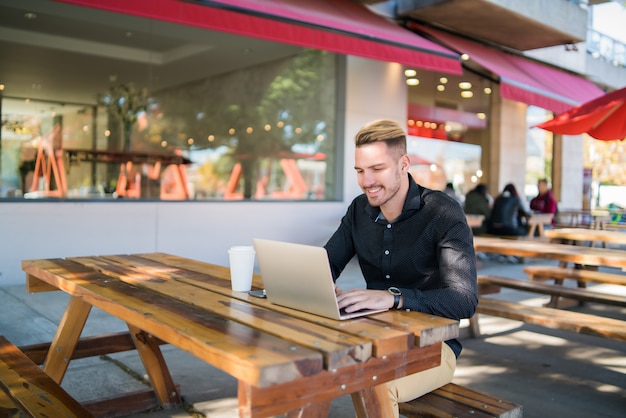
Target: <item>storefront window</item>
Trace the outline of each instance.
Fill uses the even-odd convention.
[[[334,173],[337,121],[337,56],[323,51],[306,49],[128,16],[116,22],[111,13],[99,20],[100,11],[90,10],[82,21],[75,16],[62,18],[50,25],[63,34],[51,48],[22,45],[21,56],[41,56],[54,61],[37,71],[47,82],[39,87],[35,81],[25,89],[14,83],[7,83],[0,95],[2,114],[0,184],[0,198],[156,199],[165,200],[327,200],[336,198]],[[118,40],[102,31],[103,26],[127,39]],[[93,22],[93,32],[84,31]]]

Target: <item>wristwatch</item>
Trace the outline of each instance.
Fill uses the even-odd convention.
[[[398,309],[398,308],[400,301],[400,297],[402,296],[402,292],[396,287],[390,287],[386,290],[394,296],[394,302],[392,308],[393,309]]]

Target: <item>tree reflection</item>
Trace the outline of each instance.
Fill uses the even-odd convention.
[[[295,153],[294,146],[312,153],[322,151],[331,159],[333,147],[332,134],[334,129],[335,107],[335,56],[324,51],[304,50],[301,54],[289,59],[284,59],[210,78],[156,94],[156,104],[149,112],[150,128],[144,133],[146,143],[153,147],[195,150],[227,148],[228,150],[212,168],[201,171],[220,176],[226,181],[236,162],[241,164],[244,199],[250,199],[254,195],[260,164],[263,160]]]

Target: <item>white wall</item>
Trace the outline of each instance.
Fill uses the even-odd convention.
[[[106,202],[0,202],[0,285],[24,284],[24,274],[21,270],[21,260],[28,259],[145,252],[165,252],[227,266],[227,248],[234,244],[251,244],[252,237],[262,237],[318,245],[324,244],[338,225],[349,201],[360,192],[353,169],[354,135],[363,124],[373,119],[391,118],[401,122],[406,120],[406,91],[400,65],[349,57],[347,63],[344,180],[344,202],[134,202],[130,201]]]
[[[582,209],[583,199],[583,172],[584,162],[583,147],[584,149],[582,135],[574,136],[563,136],[562,142],[561,183],[561,198],[559,205],[559,210],[571,209],[578,210]]]

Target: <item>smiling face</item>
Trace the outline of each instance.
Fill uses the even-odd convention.
[[[359,185],[367,197],[370,205],[380,208],[387,221],[393,221],[401,212],[408,190],[408,171],[410,163],[408,156],[390,148],[385,141],[378,141],[356,147],[355,155],[355,168]]]

